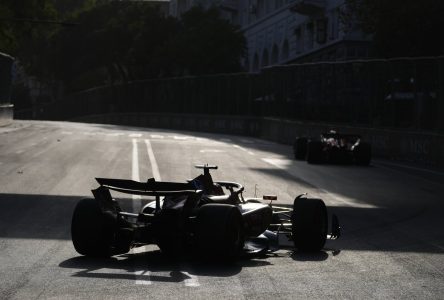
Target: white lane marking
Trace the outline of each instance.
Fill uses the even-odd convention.
[[[330,199],[335,201],[337,203],[328,203],[329,206],[342,206],[344,205],[352,207],[361,208],[378,208],[378,206],[366,203],[359,202],[358,200],[331,192],[321,188],[315,187],[314,189],[324,194],[328,195]],[[280,169],[295,177],[299,177],[297,170],[293,170],[292,166],[294,162],[286,159],[266,158],[262,158],[263,161]]]
[[[104,135],[114,137],[125,135],[122,133],[107,133]]]
[[[191,139],[194,137],[184,136],[173,136],[173,139],[178,140],[186,140]]]
[[[226,151],[215,149],[203,149],[199,151],[201,152],[199,153],[219,153],[226,152]]]
[[[132,153],[132,180],[136,181],[140,181],[139,167],[138,150],[138,146],[137,141],[136,139],[132,139],[133,150]],[[141,207],[141,196],[139,195],[132,195],[132,200],[133,212],[137,213],[140,211]]]
[[[147,146],[147,151],[152,169],[152,172],[153,176],[156,180],[157,181],[161,181],[161,178],[159,170],[156,159],[155,158],[150,140],[146,139],[145,138],[146,148]],[[191,277],[189,278],[184,280],[184,282],[185,286],[192,287],[196,287],[200,286],[197,276],[189,274],[188,272],[181,272],[184,274],[188,277]]]
[[[136,276],[136,280],[135,284],[138,285],[151,285],[152,283],[152,281],[150,279],[150,271],[142,270],[138,271],[133,272]]]
[[[140,181],[139,167],[138,150],[138,144],[136,139],[132,139],[133,150],[132,153],[132,180]],[[140,285],[149,285],[152,283],[150,279],[150,272],[142,270],[140,271],[136,271],[134,272],[136,279],[135,284]],[[132,204],[134,212],[139,212],[141,209],[141,195],[132,195]],[[141,247],[133,252],[137,253],[141,252],[146,249],[139,249],[146,247]]]
[[[162,139],[165,137],[162,135],[151,134],[151,136],[150,134],[151,138],[156,139]]]
[[[129,134],[129,137],[135,138],[139,138],[142,137],[142,134],[138,133],[131,133],[133,134]]]
[[[188,277],[191,277],[189,278],[184,280],[184,285],[190,287],[199,287],[200,285],[199,280],[198,282],[198,277],[189,273],[185,271],[181,271],[181,273],[182,273]]]
[[[66,131],[62,131],[61,134],[68,135],[72,135],[73,133],[74,132]]]
[[[254,153],[238,145],[234,145],[232,146],[243,151],[251,155],[255,155]]]
[[[161,178],[157,163],[154,155],[150,141],[147,139],[145,139],[146,147],[147,147],[147,151],[152,169],[152,174],[156,181],[161,181]]]

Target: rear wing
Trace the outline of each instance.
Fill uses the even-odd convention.
[[[96,178],[96,180],[100,185],[102,187],[112,190],[128,194],[138,195],[153,196],[185,195],[200,193],[202,192],[194,187],[191,183],[180,183],[155,181],[153,177],[146,182],[140,182],[131,180],[121,179],[100,178]]]

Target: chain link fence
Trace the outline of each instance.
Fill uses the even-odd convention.
[[[328,63],[319,63],[272,67],[264,70],[262,75],[265,99],[270,99],[262,103],[263,111],[277,117],[302,120],[345,123],[353,125],[376,127],[401,128],[416,130],[439,131],[444,131],[444,57],[438,58],[375,60]]]
[[[38,108],[37,118],[56,119],[67,119],[84,115],[123,112],[142,112],[188,114],[229,115],[263,117],[272,117],[319,122],[344,123],[349,125],[444,132],[444,56],[431,58],[404,58],[385,60],[361,60],[357,61],[314,63],[267,67],[259,73],[249,74],[228,74],[138,81],[111,87],[101,87],[81,92],[67,97],[62,101]]]

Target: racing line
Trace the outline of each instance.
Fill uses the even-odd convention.
[[[133,138],[132,141],[133,148],[132,151],[132,180],[136,181],[140,181],[139,165],[138,152],[138,146],[137,139]],[[148,285],[152,284],[149,276],[151,272],[143,270],[137,270],[134,272],[136,279],[135,284],[142,285]],[[141,210],[141,195],[132,195],[132,200],[133,212],[137,212]],[[144,250],[145,247],[140,247],[141,248],[136,250]],[[133,252],[137,249],[133,249]]]
[[[132,150],[132,180],[136,181],[140,181],[139,163],[138,146],[138,140],[134,137],[132,140],[133,149]],[[152,175],[156,181],[161,181],[161,178],[158,166],[153,151],[151,143],[149,139],[145,139],[146,148],[152,171]],[[136,278],[135,285],[150,285],[153,283],[150,279],[150,271],[144,270],[136,270],[134,273]],[[200,286],[198,279],[198,277],[187,272],[182,271],[180,272],[188,278],[183,280],[185,286],[192,287],[196,287]],[[132,204],[134,212],[139,212],[141,209],[141,196],[137,195],[132,195]],[[145,246],[138,249],[133,249],[133,252],[142,252],[146,250]]]

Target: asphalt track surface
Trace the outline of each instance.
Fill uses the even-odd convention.
[[[444,199],[442,195],[444,176],[442,172],[393,162],[375,161],[368,167],[328,165],[310,165],[305,162],[292,160],[291,147],[262,140],[246,137],[89,124],[17,121],[10,126],[0,128],[0,299],[313,299],[444,299]],[[280,250],[262,257],[241,260],[232,264],[212,264],[195,261],[173,261],[164,257],[156,246],[148,246],[108,259],[91,259],[78,255],[71,244],[70,223],[75,204],[82,198],[91,196],[90,190],[96,187],[95,177],[131,178],[143,181],[151,177],[168,181],[184,181],[200,173],[193,166],[200,163],[216,164],[220,169],[212,173],[214,180],[240,181],[246,188],[245,195],[277,194],[279,204],[291,204],[297,194],[306,193],[324,199],[331,213],[337,214],[343,227],[341,240],[328,241],[322,253],[302,254],[288,250]],[[137,210],[146,199],[117,195],[126,210]]]

